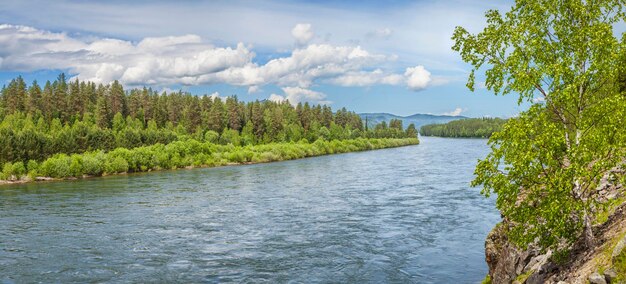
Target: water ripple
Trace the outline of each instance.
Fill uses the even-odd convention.
[[[421,145],[401,148],[329,156],[268,164],[150,173],[66,182],[19,185],[0,188],[0,282],[99,282],[122,283],[144,282],[271,283],[321,283],[336,282],[359,283],[476,283],[486,274],[483,249],[484,237],[500,217],[493,208],[493,200],[480,197],[479,190],[468,187],[476,160],[487,154],[486,140],[423,138]]]

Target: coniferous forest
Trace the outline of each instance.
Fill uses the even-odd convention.
[[[424,136],[455,137],[453,138],[489,138],[493,133],[501,130],[506,121],[505,119],[497,118],[472,118],[468,119],[464,119],[452,121],[444,124],[431,124],[420,126],[420,134]]]
[[[184,92],[158,92],[148,88],[126,90],[118,81],[106,85],[83,81],[66,79],[65,74],[60,74],[54,82],[46,82],[42,87],[36,80],[29,85],[19,76],[1,89],[0,97],[0,162],[3,166],[0,176],[0,180],[30,180],[40,177],[64,178],[200,166],[214,166],[235,163],[248,163],[284,160],[327,154],[391,147],[418,143],[415,125],[409,125],[405,131],[401,121],[384,122],[368,130],[358,115],[343,108],[334,112],[329,106],[301,104],[294,106],[288,102],[259,101],[245,102],[238,100],[236,96],[221,98],[213,96],[197,96]]]

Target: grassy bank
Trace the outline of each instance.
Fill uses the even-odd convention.
[[[208,142],[201,142],[191,139],[183,141],[177,141],[166,145],[160,144],[129,149],[119,148],[109,152],[97,151],[69,155],[63,154],[58,154],[39,163],[35,161],[9,163],[5,163],[0,174],[0,182],[5,183],[26,182],[39,180],[60,179],[70,179],[138,172],[196,167],[213,167],[234,164],[241,164],[260,163],[289,160],[316,156],[396,147],[419,144],[419,140],[415,138],[358,138],[347,140],[318,140],[310,144],[304,140],[296,143],[275,143],[245,146],[219,145]]]

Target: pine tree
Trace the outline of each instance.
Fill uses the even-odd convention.
[[[27,112],[31,114],[38,114],[42,113],[41,108],[42,110],[42,91],[36,80],[34,80],[28,92],[27,108]]]
[[[108,104],[110,108],[110,113],[119,113],[123,116],[127,114],[125,95],[123,87],[116,79],[109,87],[109,94],[108,96],[109,100]]]
[[[212,106],[209,113],[208,129],[216,132],[221,133],[225,126],[225,114],[224,105],[221,99],[218,97],[213,99]]]
[[[102,96],[98,98],[95,109],[95,115],[96,125],[101,128],[109,128],[110,126],[110,113],[106,98]]]

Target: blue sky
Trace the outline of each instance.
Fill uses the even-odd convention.
[[[418,113],[457,114],[474,117],[487,116],[511,117],[517,114],[523,107],[517,106],[517,96],[498,97],[480,87],[473,93],[464,87],[470,69],[450,48],[452,44],[450,37],[455,26],[463,26],[476,33],[484,24],[484,11],[492,8],[506,10],[511,1],[399,1],[311,1],[83,1],[73,0],[45,1],[9,1],[0,6],[0,78],[3,84],[19,74],[29,81],[36,79],[41,82],[54,79],[60,72],[67,72],[71,77],[105,83],[118,79],[127,87],[147,85],[159,90],[183,90],[198,94],[238,95],[243,100],[265,99],[299,101],[330,104],[333,108],[344,107],[359,112],[387,112],[402,115]]]

